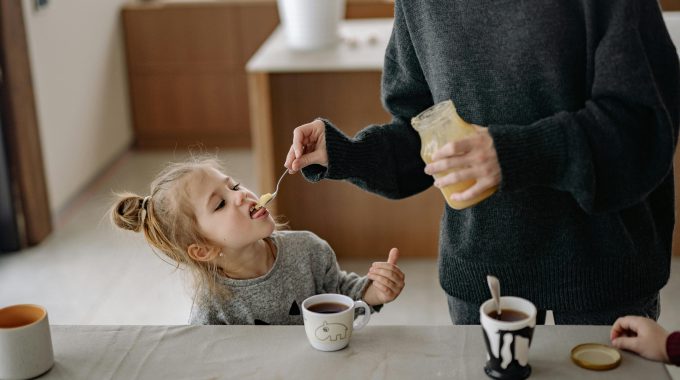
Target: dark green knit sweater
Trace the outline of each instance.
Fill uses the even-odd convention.
[[[393,33],[386,53],[382,86],[384,107],[394,116],[390,124],[369,126],[351,139],[327,122],[326,134],[329,168],[307,167],[304,172],[308,179],[346,179],[365,189],[390,198],[403,198],[430,188],[434,180],[423,172],[424,164],[419,155],[420,139],[410,125],[410,118],[435,103],[452,98],[460,115],[469,122],[489,127],[503,172],[499,192],[472,208],[456,211],[446,206],[440,230],[440,283],[448,294],[475,303],[489,298],[485,276],[492,273],[501,279],[504,294],[529,298],[540,308],[559,310],[601,310],[656,293],[668,280],[674,213],[672,161],[678,130],[680,81],[677,55],[655,0],[450,0],[396,1]]]

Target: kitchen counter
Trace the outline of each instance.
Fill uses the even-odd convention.
[[[340,25],[339,32],[341,40],[337,46],[311,51],[296,51],[289,49],[286,45],[283,28],[279,26],[249,61],[246,67],[248,72],[263,72],[274,73],[297,72],[354,71],[382,71],[385,50],[391,34],[393,19],[344,20]]]
[[[378,379],[485,379],[483,368],[486,354],[480,326],[374,326],[370,325],[354,333],[349,347],[335,352],[323,352],[313,349],[307,340],[303,326],[51,326],[56,365],[40,379],[100,379],[109,378],[132,379]],[[586,342],[608,343],[609,326],[537,326],[530,351],[531,379],[601,379],[670,379],[664,364],[646,360],[633,354],[622,352],[622,362],[618,368],[600,372],[583,369],[570,362],[570,351],[575,345]]]

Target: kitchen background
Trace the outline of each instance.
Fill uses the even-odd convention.
[[[184,273],[158,260],[140,236],[113,229],[105,215],[112,200],[112,191],[128,190],[146,194],[149,181],[166,162],[186,158],[188,146],[219,155],[234,175],[255,190],[266,191],[262,161],[252,150],[250,81],[245,65],[278,24],[276,4],[273,0],[171,1],[74,0],[68,1],[26,0],[2,2],[0,16],[3,71],[0,148],[0,203],[7,206],[0,213],[2,246],[0,256],[0,306],[16,303],[38,303],[46,306],[54,324],[186,324],[191,304],[191,292]],[[436,232],[440,195],[433,189],[404,204],[366,197],[348,186],[316,189],[292,179],[289,187],[305,192],[296,200],[290,193],[278,207],[295,228],[309,228],[333,243],[343,268],[363,274],[374,259],[382,259],[393,244],[402,248],[405,257],[399,263],[407,276],[407,285],[401,297],[372,320],[377,324],[450,324],[444,298],[437,282],[436,257]],[[366,69],[345,71],[270,73],[270,118],[295,125],[346,103],[356,116],[340,123],[350,131],[387,117],[379,104],[379,71]],[[671,282],[663,289],[661,323],[669,329],[680,329],[680,258],[674,256]],[[372,212],[348,215],[329,203],[323,224],[297,213],[315,200],[308,194],[321,194],[320,202],[345,196],[360,209],[375,207]],[[392,3],[379,0],[348,0],[347,19],[390,18]],[[306,98],[309,114],[290,106],[308,87],[337,85],[341,82],[350,83],[343,98]],[[671,35],[680,44],[680,17],[670,10],[680,10],[680,1],[662,1]],[[347,50],[369,48],[371,33],[343,42]],[[371,217],[377,211],[389,213],[385,223]],[[288,101],[280,88],[295,90]],[[395,215],[415,215],[409,220],[399,220]],[[305,207],[294,208],[297,201]]]

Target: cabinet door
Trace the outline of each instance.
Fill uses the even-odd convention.
[[[244,66],[248,58],[246,46],[261,42],[243,37],[241,13],[239,4],[216,3],[160,7],[130,7],[123,11],[128,65],[129,85],[135,133],[135,146],[143,148],[179,148],[199,144],[209,149],[216,146],[225,147],[250,147],[250,134],[246,84]],[[249,21],[251,26],[260,28],[268,34],[276,26],[276,19]]]
[[[663,10],[666,11],[679,11],[680,9],[680,0],[660,0],[660,4]]]

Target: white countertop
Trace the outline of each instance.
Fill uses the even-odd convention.
[[[385,51],[392,30],[393,18],[369,19],[343,20],[340,25],[339,32],[341,39],[339,43],[332,47],[311,51],[296,51],[288,48],[281,24],[275,30],[247,63],[246,68],[247,72],[267,72],[272,73],[301,72],[342,71],[382,71]]]
[[[315,51],[294,51],[287,47],[284,34],[280,24],[249,61],[246,66],[247,72],[269,72],[274,73],[299,72],[342,71],[381,71],[383,67],[384,53],[392,30],[393,18],[384,19],[368,19],[346,20],[341,21],[339,33],[342,41],[335,46]],[[664,18],[670,34],[676,46],[680,46],[680,12],[664,12]]]
[[[323,352],[313,349],[307,340],[302,326],[51,326],[55,364],[41,379],[286,379],[465,379],[487,379],[483,371],[486,352],[481,326],[374,326],[369,326],[353,333],[349,347],[335,352]],[[577,379],[582,380],[671,379],[663,364],[647,360],[628,352],[622,352],[621,366],[609,371],[592,371],[581,368],[571,362],[570,351],[575,345],[587,342],[608,343],[610,326],[537,326],[531,345],[529,362],[532,367],[531,380]]]

